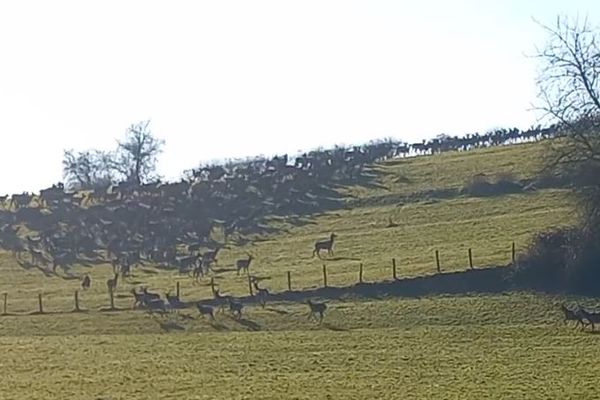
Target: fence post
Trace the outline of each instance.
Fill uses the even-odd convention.
[[[215,294],[215,288],[214,277],[211,277],[211,283],[210,281],[211,290],[214,297]]]
[[[248,278],[248,285],[249,293],[251,297],[254,296],[251,282],[251,277],[248,273],[247,280]]]
[[[39,312],[41,314],[43,314],[43,310],[42,293],[38,294],[38,298]]]
[[[78,290],[76,290],[74,294],[75,307],[75,311],[80,311],[79,302]]]
[[[363,263],[360,263],[359,270],[359,283],[363,283]]]
[[[470,247],[468,250],[469,263],[470,269],[471,269],[475,268],[473,267],[472,250]]]
[[[292,291],[291,276],[291,272],[289,271],[287,271],[287,277],[288,291]]]
[[[440,260],[439,255],[439,251],[437,250],[435,250],[435,254],[436,262],[437,272],[440,273],[441,271]]]
[[[7,293],[3,293],[3,315],[6,315],[7,313],[7,298],[8,294]]]
[[[397,280],[396,260],[395,258],[394,258],[392,258],[392,271],[393,279],[396,280]]]
[[[114,294],[112,288],[109,288],[110,307],[112,309],[114,309]]]
[[[512,243],[512,263],[515,264],[516,258],[516,248],[514,240]]]
[[[327,271],[326,266],[327,265],[323,264],[323,279],[324,287],[327,287]]]
[[[178,280],[176,283],[176,295],[179,300],[180,298],[180,283]]]

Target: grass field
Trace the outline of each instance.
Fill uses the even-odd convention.
[[[0,254],[0,291],[8,294],[8,316],[0,317],[0,367],[6,376],[0,388],[0,399],[170,399],[240,399],[249,398],[288,399],[439,398],[443,399],[486,398],[590,398],[596,392],[593,386],[599,370],[595,362],[599,352],[596,335],[584,334],[563,325],[558,303],[568,299],[523,292],[501,294],[368,299],[352,298],[331,300],[323,326],[307,320],[307,305],[289,302],[271,303],[264,309],[250,304],[241,322],[220,313],[214,323],[202,318],[192,308],[164,318],[133,310],[129,289],[142,283],[163,294],[180,282],[183,300],[192,301],[212,297],[207,279],[194,285],[190,278],[148,266],[134,270],[134,276],[119,285],[115,304],[124,311],[103,313],[98,309],[108,305],[105,282],[111,273],[109,266],[77,267],[73,273],[90,272],[93,287],[81,295],[81,304],[88,312],[72,314],[74,291],[79,288],[79,280],[45,276],[37,269],[24,270],[9,254]],[[468,267],[467,249],[472,247],[475,267],[508,264],[513,240],[522,252],[535,233],[548,228],[572,224],[576,219],[567,190],[553,189],[483,198],[459,196],[442,200],[416,196],[408,203],[405,195],[435,189],[459,188],[475,174],[507,174],[520,179],[533,179],[540,168],[541,144],[523,145],[394,161],[375,167],[379,177],[372,188],[350,187],[343,190],[347,195],[367,200],[362,207],[336,210],[294,224],[286,218],[274,218],[270,224],[280,232],[247,245],[223,250],[214,280],[223,292],[239,296],[248,294],[246,277],[238,277],[232,267],[234,261],[249,252],[257,258],[250,272],[264,279],[260,284],[275,293],[286,290],[289,270],[295,291],[322,286],[322,264],[327,264],[329,286],[349,286],[357,282],[359,263],[363,263],[365,281],[391,280],[391,257],[396,258],[399,278],[436,274],[434,251],[440,251],[443,271],[461,271]],[[310,257],[314,240],[327,237],[332,230],[338,235],[334,256],[321,260]],[[37,309],[37,293],[43,293],[46,315],[29,315]],[[380,205],[367,201],[383,196],[400,199]],[[590,306],[596,306],[594,299],[578,299]],[[399,226],[387,228],[389,217]]]

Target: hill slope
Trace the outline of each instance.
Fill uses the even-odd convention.
[[[193,301],[212,297],[208,277],[196,285],[189,277],[148,265],[134,269],[133,276],[120,283],[116,293],[117,312],[102,312],[97,309],[109,305],[105,282],[113,274],[109,265],[79,266],[72,271],[74,280],[64,275],[47,277],[37,268],[24,269],[7,252],[0,255],[0,292],[7,292],[9,316],[0,318],[0,348],[4,354],[2,363],[13,385],[3,389],[2,398],[73,398],[244,398],[255,396],[277,399],[375,398],[550,398],[589,397],[595,390],[589,383],[598,372],[592,361],[596,352],[592,335],[584,336],[562,325],[557,304],[562,298],[525,293],[369,299],[347,297],[329,301],[323,325],[307,320],[307,305],[290,302],[271,302],[264,308],[247,303],[241,321],[217,312],[216,322],[199,316],[195,309],[182,310],[164,317],[131,310],[132,300],[129,290],[142,284],[157,292],[173,291],[179,281],[183,300]],[[475,267],[509,264],[513,240],[520,252],[538,231],[575,222],[568,190],[557,188],[481,197],[463,195],[459,189],[476,174],[509,174],[520,180],[533,180],[539,168],[540,143],[392,161],[372,167],[368,184],[338,188],[347,206],[310,217],[284,216],[272,217],[266,227],[273,234],[251,238],[247,244],[223,249],[212,277],[222,292],[239,296],[248,294],[248,279],[235,273],[234,262],[250,253],[256,256],[249,273],[262,279],[260,285],[274,292],[287,291],[287,271],[291,274],[294,291],[323,286],[323,263],[327,266],[329,286],[355,285],[362,262],[365,282],[391,280],[391,258],[396,258],[399,278],[436,274],[435,250],[439,250],[442,272],[468,269],[467,248],[472,248]],[[333,231],[338,235],[332,257],[312,258],[313,243]],[[72,313],[74,292],[79,286],[78,275],[85,272],[92,276],[92,289],[80,293],[81,306],[88,312]],[[29,315],[37,309],[37,293],[43,293],[45,315]],[[396,226],[388,227],[390,217]]]

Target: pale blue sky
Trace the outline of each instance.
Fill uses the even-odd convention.
[[[600,15],[600,1],[373,1],[282,1],[44,1],[0,2],[0,193],[35,191],[61,180],[62,149],[112,148],[127,126],[139,120],[151,119],[154,133],[167,141],[159,171],[170,180],[203,160],[287,152],[341,143],[358,143],[389,136],[412,142],[441,133],[460,134],[506,126],[525,128],[536,123],[536,115],[527,111],[535,97],[535,61],[526,57],[545,37],[532,18],[551,24],[558,14],[591,16]]]

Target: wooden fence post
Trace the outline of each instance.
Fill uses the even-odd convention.
[[[110,307],[110,309],[115,309],[114,304],[114,294],[112,288],[109,288]]]
[[[395,258],[392,258],[392,275],[394,280],[397,280],[396,260]]]
[[[75,311],[80,311],[79,302],[78,290],[76,290],[74,294],[75,307]]]
[[[247,278],[248,280],[248,284],[249,294],[251,297],[254,296],[252,286],[251,280],[251,276],[248,274]]]
[[[287,279],[288,291],[292,291],[291,276],[291,272],[289,271],[287,271]]]
[[[440,260],[439,255],[439,251],[437,250],[435,250],[435,254],[436,262],[437,272],[440,273],[441,271]]]
[[[512,263],[515,264],[516,260],[516,248],[514,240],[512,243]]]
[[[327,265],[323,264],[323,279],[324,287],[327,287],[327,271],[326,266]]]
[[[43,310],[42,293],[38,294],[38,298],[39,312],[41,314],[43,314]]]
[[[180,283],[178,280],[176,283],[176,295],[179,300],[180,298]]]
[[[468,250],[469,263],[470,269],[471,269],[475,268],[473,267],[472,250],[470,247]]]
[[[7,313],[7,298],[8,294],[7,293],[3,293],[3,315],[6,315]]]
[[[359,270],[359,283],[363,283],[363,263],[360,263]]]

